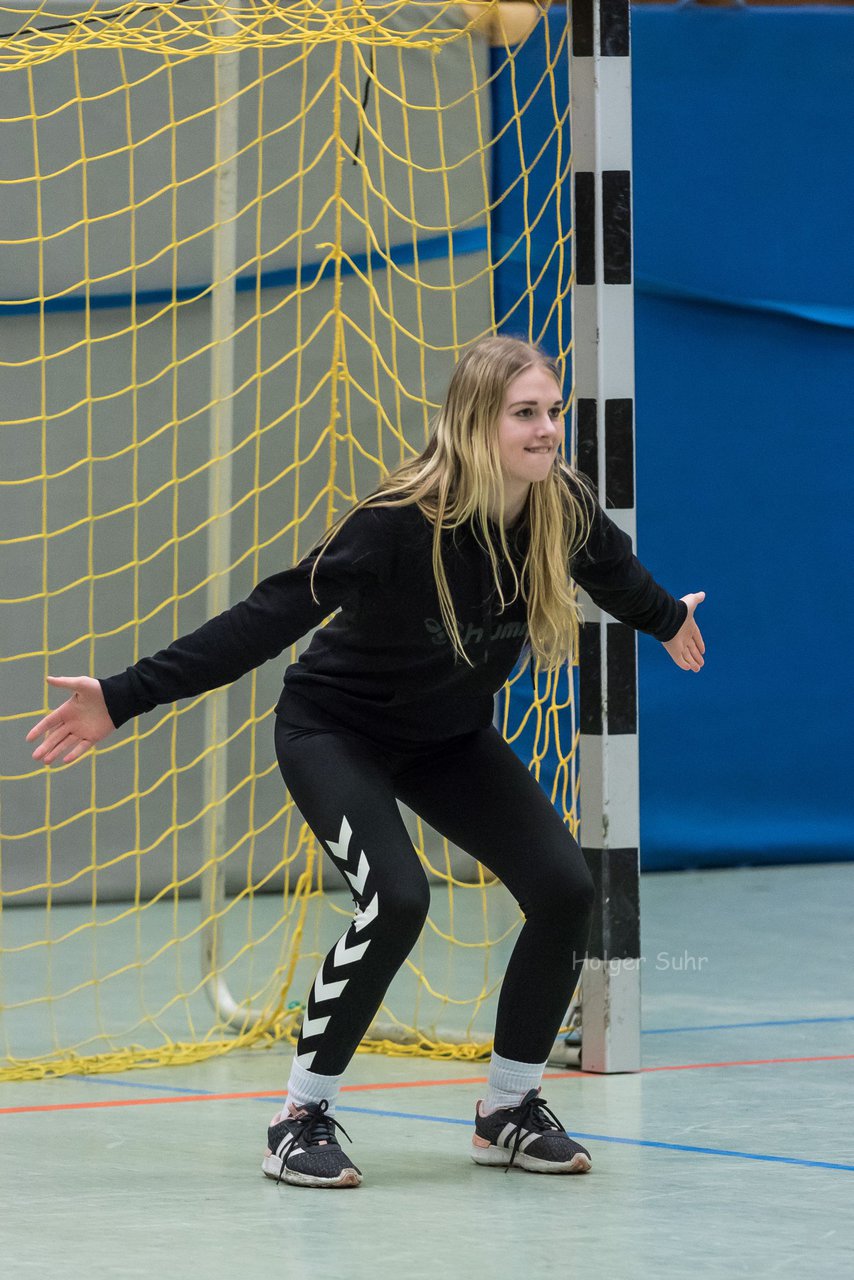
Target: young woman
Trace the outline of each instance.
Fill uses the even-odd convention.
[[[281,1181],[320,1187],[357,1187],[363,1177],[336,1140],[335,1104],[343,1073],[426,920],[430,889],[397,805],[399,800],[501,878],[526,915],[502,983],[486,1097],[477,1104],[471,1156],[477,1163],[548,1173],[582,1173],[590,1169],[590,1153],[568,1135],[539,1092],[545,1065],[584,964],[592,906],[593,883],[578,845],[539,784],[493,725],[494,696],[510,676],[524,648],[542,671],[565,665],[577,648],[580,617],[569,576],[612,616],[659,639],[680,669],[700,671],[705,646],[693,616],[704,592],[674,599],[633,556],[630,538],[603,512],[589,483],[560,456],[564,432],[559,368],[540,348],[508,337],[490,337],[469,348],[459,362],[423,453],[397,469],[343,517],[297,565],[260,582],[246,599],[158,653],[107,679],[47,677],[52,684],[74,690],[70,699],[35,725],[27,740],[45,735],[32,758],[72,763],[132,717],[163,704],[221,686],[280,653],[338,609],[288,670],[276,709],[275,744],[282,774],[293,801],[353,890],[354,920],[326,958],[310,992],[288,1084],[287,1104],[270,1124],[263,1172]]]

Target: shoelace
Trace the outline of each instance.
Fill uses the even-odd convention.
[[[290,1136],[287,1146],[283,1149],[281,1157],[281,1167],[276,1182],[280,1182],[287,1163],[287,1158],[292,1149],[299,1144],[309,1148],[318,1145],[323,1141],[337,1144],[335,1130],[340,1129],[350,1142],[350,1136],[341,1124],[332,1116],[324,1114],[328,1109],[328,1101],[324,1099],[316,1104],[309,1104],[299,1110],[306,1112],[305,1116],[291,1117],[291,1123],[296,1123],[297,1127]]]
[[[539,1134],[553,1129],[565,1134],[565,1129],[556,1116],[548,1107],[545,1099],[540,1097],[537,1090],[531,1090],[525,1096],[516,1111],[518,1118],[514,1120],[515,1130],[514,1144],[509,1163],[505,1168],[506,1174],[513,1165],[526,1128]]]

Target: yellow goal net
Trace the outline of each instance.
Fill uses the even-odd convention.
[[[460,350],[495,330],[542,340],[568,368],[571,273],[566,23],[552,23],[533,5],[303,1],[296,3],[6,3],[0,6],[0,274],[2,677],[0,792],[0,1080],[196,1061],[240,1047],[294,1042],[314,972],[352,913],[351,901],[284,788],[273,750],[273,712],[284,668],[310,639],[230,687],[144,715],[69,768],[33,762],[25,734],[49,708],[46,675],[111,675],[243,598],[258,580],[299,559],[338,515],[396,465],[420,450]],[[522,918],[514,901],[469,858],[407,812],[403,815],[433,884],[430,919],[362,1047],[392,1052],[477,1057],[488,1053],[498,985]],[[525,671],[497,699],[496,718],[576,833],[578,738],[572,672],[535,684]],[[538,49],[519,74],[529,41]]]

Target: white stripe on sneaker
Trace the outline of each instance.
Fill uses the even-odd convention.
[[[508,1123],[501,1132],[496,1140],[496,1145],[507,1147],[511,1145],[519,1131],[518,1126],[512,1123]],[[522,1129],[522,1139],[524,1140],[530,1137],[537,1138],[538,1134],[533,1131]]]

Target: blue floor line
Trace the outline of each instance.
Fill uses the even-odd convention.
[[[854,1171],[854,1164],[847,1164],[761,1154],[728,1149],[723,1149],[649,1140],[632,1139],[594,1133],[581,1132],[573,1128],[572,1136],[577,1139],[684,1152],[704,1154],[834,1170]],[[429,1116],[417,1113],[408,1113],[338,1105],[335,1110],[379,1116],[460,1125],[472,1126],[474,1120],[437,1116]]]
[[[161,1094],[176,1093],[174,1094],[207,1095],[212,1096],[218,1091],[158,1084],[140,1083],[97,1074],[70,1074],[61,1078],[94,1084],[105,1083],[116,1087],[133,1089],[154,1091]]]
[[[723,1149],[649,1140],[632,1139],[594,1133],[581,1132],[573,1129],[573,1137],[584,1140],[691,1153],[711,1155],[840,1171],[854,1171],[854,1164],[849,1164],[761,1154],[729,1149]],[[428,1115],[339,1104],[335,1111],[389,1118],[407,1119],[435,1123],[472,1126],[472,1119]],[[215,1091],[151,1084],[138,1084],[97,1075],[72,1076],[64,1078],[104,1083],[132,1089],[155,1090],[159,1092],[213,1096]],[[253,1098],[245,1101],[259,1102],[263,1099]]]
[[[854,1022],[854,1015],[843,1015],[811,1018],[783,1019],[725,1024],[709,1024],[705,1025],[663,1028],[645,1028],[641,1030],[641,1035],[664,1034],[729,1029],[733,1029],[778,1026],[785,1026],[808,1025],[820,1023]]]

